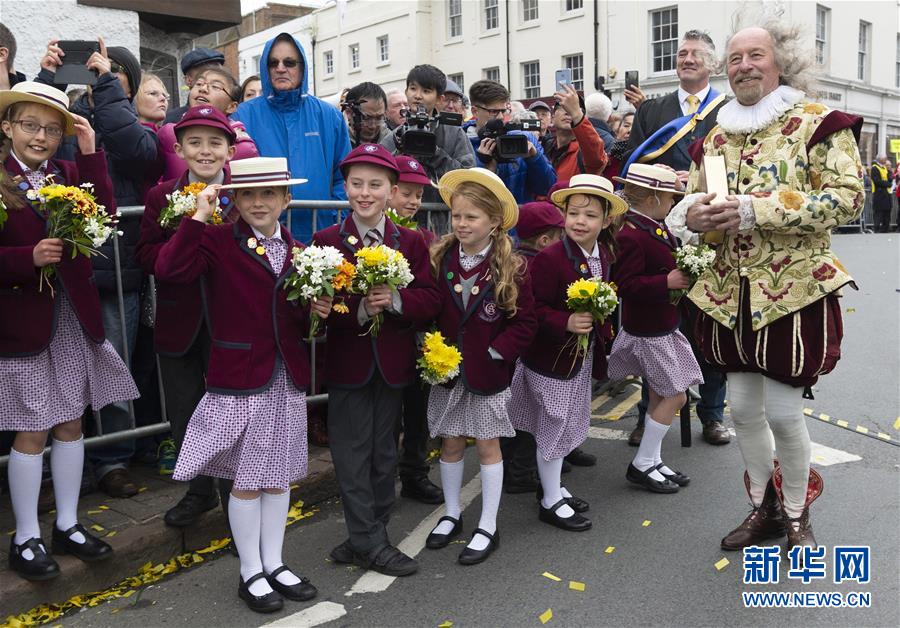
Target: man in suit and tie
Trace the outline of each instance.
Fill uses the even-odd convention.
[[[629,146],[622,177],[632,163],[651,163],[667,165],[674,169],[683,183],[687,181],[691,160],[688,149],[695,141],[703,139],[716,124],[717,111],[726,101],[725,96],[712,88],[708,80],[717,63],[714,44],[707,33],[690,29],[684,35],[677,52],[676,69],[679,80],[679,89],[659,98],[645,101],[638,106],[629,140]],[[724,375],[707,364],[697,350],[693,340],[693,320],[697,311],[689,306],[683,312],[682,330],[692,342],[706,382],[700,386],[700,399],[697,405],[697,413],[703,425],[703,440],[714,445],[723,445],[730,442],[731,437],[723,422],[726,385]],[[628,440],[631,445],[639,445],[643,432],[644,418],[648,402],[648,392],[645,384],[640,404],[638,424]]]

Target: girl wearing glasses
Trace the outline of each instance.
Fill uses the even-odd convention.
[[[208,105],[228,116],[230,124],[236,135],[235,152],[232,161],[260,156],[256,145],[246,131],[243,123],[229,118],[236,109],[240,98],[240,86],[230,72],[223,68],[207,69],[196,78],[191,88],[188,98],[188,107]],[[160,182],[179,177],[187,168],[186,162],[176,155],[174,148],[176,140],[173,122],[162,126],[158,133],[160,146],[165,164]]]
[[[17,533],[11,538],[9,556],[11,569],[28,580],[47,580],[59,575],[59,566],[49,553],[69,553],[89,563],[109,557],[113,549],[78,523],[77,510],[84,457],[81,417],[88,405],[98,409],[112,403],[137,398],[138,392],[127,368],[104,335],[99,297],[88,256],[72,256],[70,247],[61,240],[46,238],[47,219],[39,203],[30,206],[25,193],[40,186],[49,174],[57,184],[75,185],[93,182],[97,201],[111,211],[116,207],[104,152],[95,150],[95,133],[85,118],[67,112],[64,92],[35,82],[22,82],[0,94],[1,155],[5,171],[0,174],[0,207],[5,206],[5,223],[0,219],[0,400],[0,430],[17,432],[9,460],[10,493]],[[42,455],[49,431],[53,433],[50,461],[57,512],[50,545],[42,539],[37,510],[42,471]],[[64,136],[75,136],[80,151],[74,163],[52,159]],[[38,269],[53,264],[56,268],[52,289],[40,287]]]

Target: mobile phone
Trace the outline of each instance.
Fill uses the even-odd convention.
[[[564,69],[558,69],[555,73],[556,92],[561,92],[565,91],[563,85],[572,85],[572,71],[569,67]]]
[[[98,77],[97,72],[86,67],[86,63],[92,54],[101,50],[97,41],[69,40],[56,43],[65,53],[62,59],[63,65],[57,68],[54,83],[64,85],[94,85]]]
[[[625,72],[625,89],[628,89],[632,87],[639,87],[639,72],[636,70],[629,70]]]

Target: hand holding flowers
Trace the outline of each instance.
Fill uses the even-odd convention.
[[[204,205],[203,215],[198,220],[220,225],[223,221],[219,208],[217,195],[220,185],[214,185],[208,186],[200,181],[185,186],[181,189],[166,195],[168,203],[160,212],[159,223],[164,228],[177,229],[183,217],[194,217],[200,209],[200,203]],[[207,215],[208,208],[212,209]]]
[[[685,244],[675,251],[676,270],[669,272],[667,287],[669,288],[670,301],[675,304],[684,296],[699,277],[714,261],[716,256],[715,250],[706,244],[695,245]]]
[[[618,301],[615,286],[597,279],[579,279],[568,286],[566,306],[575,313],[570,316],[567,326],[568,330],[577,335],[578,348],[575,356],[586,353],[589,343],[589,335],[595,322],[603,322],[614,311]]]
[[[414,279],[407,260],[402,253],[382,244],[374,247],[364,247],[356,252],[357,262],[352,292],[366,296],[364,305],[372,320],[368,332],[377,338],[383,319],[383,312],[391,308],[393,299],[393,292],[407,287]]]
[[[343,255],[334,247],[313,245],[302,249],[294,247],[291,253],[292,273],[285,279],[285,288],[288,292],[287,297],[289,301],[299,300],[304,305],[311,303],[312,316],[310,323],[309,340],[313,339],[318,329],[320,320],[327,318],[332,308],[342,313],[347,313],[347,307],[341,303],[333,304],[333,298],[336,292],[350,287],[356,268],[344,259]]]

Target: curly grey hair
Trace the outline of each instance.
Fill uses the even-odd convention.
[[[698,51],[698,55],[703,61],[704,67],[708,69],[712,75],[718,74],[724,66],[719,60],[716,55],[715,44],[707,32],[695,29],[691,29],[682,36],[682,43],[686,41],[699,41],[704,43],[706,50]]]
[[[726,41],[725,54],[721,59],[724,68],[727,57],[729,44],[733,36],[744,28],[757,27],[764,29],[772,39],[776,65],[780,71],[779,84],[790,86],[811,96],[816,83],[817,73],[812,50],[805,39],[805,30],[802,26],[784,21],[783,9],[772,10],[765,6],[761,8],[748,5],[745,9],[738,11],[734,16],[732,33]]]

